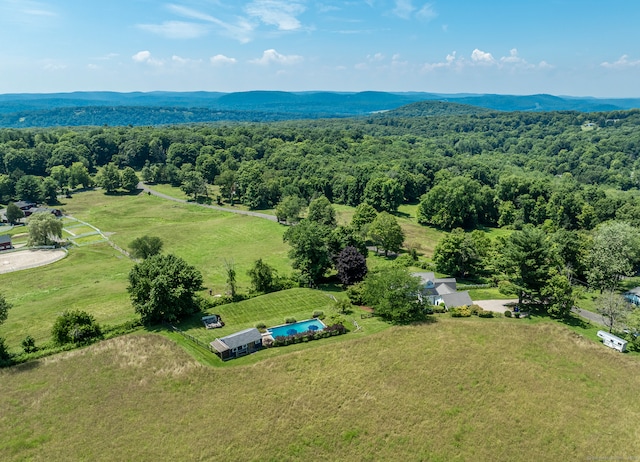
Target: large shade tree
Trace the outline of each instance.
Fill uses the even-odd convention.
[[[283,236],[284,242],[288,242],[291,247],[289,255],[293,262],[291,266],[300,271],[303,282],[310,285],[314,285],[323,277],[325,273],[331,266],[330,252],[327,243],[327,237],[330,230],[327,226],[319,224],[317,222],[305,219],[298,224],[287,229]]]
[[[501,248],[501,258],[498,262],[498,266],[510,284],[508,292],[518,295],[519,304],[525,300],[538,302],[541,298],[541,292],[549,277],[554,261],[550,246],[545,231],[531,226],[526,226],[523,230],[514,232],[507,238],[498,243]]]
[[[626,223],[613,221],[598,226],[593,233],[593,244],[587,258],[587,279],[590,286],[601,291],[614,290],[623,277],[632,275],[640,259],[640,234],[636,228]]]
[[[129,274],[129,285],[127,289],[130,295],[135,312],[139,314],[144,324],[152,324],[162,322],[176,322],[188,315],[198,311],[199,307],[194,297],[196,292],[202,288],[203,279],[200,272],[181,258],[171,254],[165,255],[157,254],[134,266]]]
[[[376,247],[383,249],[386,256],[390,252],[398,253],[405,239],[405,235],[395,217],[386,212],[381,212],[370,225],[369,230],[369,237]]]
[[[379,272],[368,274],[364,281],[362,297],[366,304],[373,307],[376,313],[384,319],[396,323],[405,323],[421,319],[424,314],[423,307],[417,296],[421,289],[421,283],[420,279],[411,275],[407,268],[392,267]]]
[[[28,245],[33,246],[47,246],[56,245],[61,242],[62,230],[63,226],[62,221],[49,212],[38,212],[31,215],[28,220],[28,228],[29,232]]]

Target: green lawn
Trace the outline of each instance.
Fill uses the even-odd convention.
[[[346,460],[512,461],[553,460],[632,460],[640,451],[637,427],[640,401],[634,398],[640,386],[637,357],[620,354],[581,337],[563,326],[548,322],[528,323],[513,319],[456,319],[441,316],[436,323],[394,328],[363,337],[353,333],[298,346],[269,349],[263,360],[220,368],[204,367],[173,342],[157,335],[129,335],[1,371],[0,459],[4,461],[33,460],[60,461],[80,458],[88,460]]]
[[[0,337],[5,337],[10,348],[14,351],[20,351],[20,341],[28,334],[35,338],[37,345],[49,341],[51,328],[56,317],[65,310],[80,309],[93,314],[100,323],[117,324],[133,318],[133,313],[126,290],[128,273],[133,263],[105,243],[84,247],[71,249],[67,257],[47,266],[0,275],[4,295],[13,306],[5,323],[0,326]]]
[[[179,325],[181,329],[199,339],[208,343],[219,337],[223,337],[232,333],[255,326],[259,322],[264,323],[268,328],[285,323],[285,318],[291,317],[299,321],[310,319],[316,310],[323,311],[326,316],[337,314],[331,294],[324,291],[301,288],[295,288],[261,296],[240,302],[223,305],[212,309],[207,313],[199,314]],[[206,330],[200,319],[205,314],[220,314],[226,325],[222,328]],[[360,322],[360,309],[354,307],[354,313],[344,316],[348,328],[354,329],[353,320]]]
[[[234,261],[239,285],[242,290],[249,288],[249,278],[246,273],[257,259],[261,258],[282,274],[290,273],[291,269],[287,255],[288,246],[282,242],[282,236],[286,228],[268,220],[212,210],[193,204],[182,204],[143,194],[135,195],[107,196],[99,190],[75,195],[64,204],[65,210],[75,217],[97,227],[119,246],[126,249],[131,241],[144,235],[160,236],[164,243],[163,252],[176,254],[198,268],[203,274],[205,286],[217,293],[224,292],[226,277],[224,269],[225,260]]]

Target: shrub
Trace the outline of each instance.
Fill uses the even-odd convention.
[[[10,354],[5,342],[4,338],[0,337],[0,367],[3,367],[11,365],[12,361],[12,355]]]
[[[422,260],[422,261],[419,262],[417,266],[419,266],[421,269],[431,271],[435,271],[435,264],[431,262]]]
[[[77,345],[88,343],[102,337],[102,332],[100,327],[96,322],[93,316],[83,311],[77,310],[72,311],[67,311],[57,318],[52,329],[52,335],[54,342],[58,345],[63,345],[69,343],[73,343]]]
[[[506,310],[504,313],[504,316],[508,318],[511,318],[512,316],[512,312],[510,310]]]
[[[324,317],[324,312],[321,310],[315,310],[313,313],[312,317],[314,318],[318,318],[323,319]]]
[[[263,322],[259,322],[255,325],[255,329],[256,328],[262,332],[264,332],[266,329],[266,324]]]
[[[296,319],[292,317],[289,317],[285,318],[285,323],[287,324],[291,324],[296,322]]]
[[[442,313],[446,312],[446,309],[444,305],[438,305],[432,307],[432,311],[435,313]]]
[[[470,307],[466,306],[463,306],[459,307],[455,307],[451,309],[450,310],[451,316],[454,317],[470,317],[472,314]]]
[[[515,318],[520,318],[520,314],[521,316],[520,312],[515,312],[514,314]]]
[[[483,310],[480,306],[476,304],[473,304],[469,306],[470,312],[471,310],[472,315],[479,315]]]
[[[494,317],[494,315],[492,311],[487,310],[483,310],[479,312],[478,311],[478,316],[482,318],[490,318]]]
[[[347,295],[352,304],[357,305],[364,305],[363,294],[364,287],[362,283],[358,283],[351,286],[347,289]]]
[[[343,324],[347,321],[346,320],[343,315],[337,314],[333,314],[327,317],[327,325]]]
[[[37,348],[35,344],[35,340],[32,336],[28,335],[22,340],[21,345],[25,353],[31,353],[37,351]]]
[[[415,262],[411,255],[407,254],[402,254],[395,259],[394,262],[395,265],[403,267],[408,267],[414,265]]]

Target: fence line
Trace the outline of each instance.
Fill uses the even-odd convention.
[[[207,344],[193,336],[189,334],[170,324],[165,324],[169,327],[175,332],[179,333],[179,334],[185,338],[206,349],[215,354],[214,350],[213,349],[210,344]]]

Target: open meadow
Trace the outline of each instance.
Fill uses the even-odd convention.
[[[202,272],[206,289],[202,294],[225,292],[225,259],[235,263],[239,288],[245,291],[249,289],[249,278],[246,273],[256,259],[262,258],[282,274],[289,274],[291,269],[287,255],[288,246],[281,241],[284,227],[267,220],[221,212],[192,205],[174,203],[153,196],[141,195],[105,195],[101,190],[76,194],[61,205],[65,212],[100,229],[112,242],[125,249],[133,239],[147,234],[161,237],[164,243],[164,251],[178,255]],[[113,325],[136,319],[127,292],[128,274],[134,262],[103,241],[99,235],[90,234],[96,230],[71,220],[65,220],[65,237],[82,236],[78,247],[70,248],[68,256],[62,260],[47,266],[0,275],[4,295],[13,306],[6,322],[0,326],[0,336],[5,338],[11,351],[19,352],[21,340],[30,334],[40,346],[49,340],[50,332],[56,317],[66,310],[81,309],[93,314],[99,323]],[[17,227],[13,229],[24,233],[26,227]]]
[[[490,460],[494,461],[569,460],[631,460],[640,454],[640,441],[637,422],[640,404],[635,395],[640,386],[640,365],[636,358],[622,355],[575,335],[563,326],[550,323],[525,324],[512,319],[456,319],[441,316],[435,323],[406,327],[394,327],[362,338],[348,333],[341,342],[315,341],[316,346],[283,354],[237,367],[211,368],[202,365],[165,337],[151,334],[129,335],[0,371],[3,392],[0,396],[0,460],[264,460]]]

